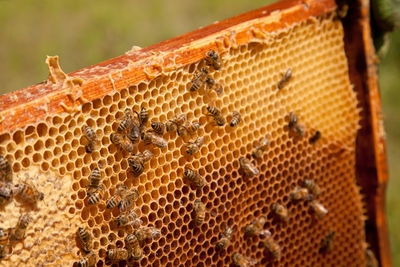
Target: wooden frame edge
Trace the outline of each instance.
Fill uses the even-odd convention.
[[[358,0],[354,1],[349,1],[349,8],[352,12],[343,20],[345,32],[345,49],[348,56],[349,68],[351,82],[355,85],[355,89],[357,93],[361,110],[361,127],[357,136],[356,161],[357,179],[366,202],[366,239],[371,248],[374,252],[382,266],[392,266],[391,262],[389,236],[385,208],[386,187],[388,179],[388,175],[386,157],[386,148],[377,72],[377,59],[371,35],[370,18],[370,5],[368,0]]]

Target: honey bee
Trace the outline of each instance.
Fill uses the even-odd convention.
[[[173,131],[177,130],[178,127],[182,125],[186,122],[186,115],[184,114],[182,114],[178,116],[175,116],[175,119],[170,120],[166,122],[165,127],[167,132]]]
[[[175,131],[177,129],[176,122],[175,124],[174,120],[170,120],[165,123],[165,127],[167,132]]]
[[[239,112],[235,111],[234,111],[232,115],[232,118],[230,122],[230,126],[233,127],[237,126],[240,122],[241,120],[241,116]]]
[[[0,181],[0,205],[2,205],[6,202],[8,202],[13,195],[13,190],[10,184],[8,183],[4,183]]]
[[[100,184],[101,178],[101,173],[99,169],[97,167],[93,169],[89,177],[89,181],[87,187],[89,188],[88,190],[88,194],[89,194],[96,190]]]
[[[378,260],[377,260],[375,255],[371,249],[366,248],[365,252],[366,254],[366,267],[379,267],[379,265]]]
[[[15,192],[18,197],[20,198],[24,201],[29,203],[34,204],[38,201],[40,201],[44,199],[44,195],[42,192],[38,191],[36,187],[34,185],[26,183],[21,183],[23,184],[18,184],[14,187],[13,192]]]
[[[313,144],[317,142],[321,137],[321,132],[317,130],[309,139],[309,143]]]
[[[148,239],[158,239],[160,236],[160,232],[156,229],[152,227],[140,227],[135,231],[135,235],[140,243],[141,243]]]
[[[88,201],[88,205],[93,205],[97,203],[103,198],[104,194],[104,188],[101,184],[96,190],[96,191],[89,196]]]
[[[190,92],[191,91],[196,91],[203,87],[204,87],[206,81],[208,76],[208,70],[205,68],[201,68],[201,70],[199,71],[197,70],[194,75],[194,77],[191,82]]]
[[[125,194],[128,189],[124,184],[121,184],[117,185],[116,191],[112,197],[108,200],[107,205],[107,209],[111,209],[119,205],[122,199],[124,194]]]
[[[206,65],[211,66],[216,70],[218,70],[221,68],[222,62],[218,54],[214,50],[210,50],[205,54],[205,58]]]
[[[186,125],[182,125],[178,127],[177,128],[177,133],[179,136],[183,136],[188,134],[189,132],[188,126]]]
[[[130,130],[133,124],[133,113],[131,110],[127,109],[126,109],[122,118],[119,124],[118,125],[117,130],[119,133],[123,133]]]
[[[139,194],[138,190],[131,190],[130,192],[126,193],[118,205],[120,213],[124,213],[128,211],[128,209],[130,209],[139,196]]]
[[[291,79],[292,75],[292,70],[290,67],[283,75],[282,79],[279,81],[277,86],[279,90],[283,89],[283,88],[288,82]]]
[[[303,200],[308,200],[308,201],[312,200],[312,194],[311,196],[307,188],[301,188],[297,187],[291,192],[290,192],[289,196],[292,201]]]
[[[141,129],[146,126],[147,123],[149,119],[149,114],[147,110],[146,110],[143,106],[138,114],[139,122],[139,126]]]
[[[186,125],[181,125],[177,127],[177,132],[179,136],[183,136],[189,134],[191,134],[198,130],[200,128],[201,124],[197,122],[193,122],[195,123],[186,123]]]
[[[135,176],[139,176],[144,170],[144,163],[148,161],[154,156],[153,153],[148,150],[146,150],[142,153],[135,155],[128,158],[128,163],[132,168],[133,172]]]
[[[196,172],[193,170],[189,168],[185,168],[184,174],[184,178],[185,178],[194,183],[197,187],[200,187],[204,186],[205,182],[203,178]]]
[[[178,116],[175,116],[175,119],[170,120],[165,123],[165,129],[167,132],[171,132],[176,130],[178,126],[179,126],[183,125],[186,121],[186,115],[184,114],[182,114]]]
[[[251,177],[252,177],[259,174],[259,171],[256,166],[253,165],[248,159],[244,157],[240,157],[239,160],[240,167],[243,171],[246,176]]]
[[[313,181],[308,179],[304,179],[302,182],[302,186],[308,190],[312,195],[316,197],[317,196],[321,194],[321,188]]]
[[[214,119],[214,120],[218,126],[223,126],[225,123],[225,119],[222,115],[220,110],[215,107],[211,106],[208,106],[207,108],[208,114],[209,112],[208,116],[212,116]]]
[[[97,261],[97,257],[96,253],[93,252],[88,255],[84,256],[86,257],[81,258],[77,264],[78,267],[94,267],[96,265]]]
[[[223,85],[221,83],[217,82],[212,78],[209,76],[208,76],[205,81],[207,85],[207,86],[210,90],[214,90],[218,95],[222,94],[223,90]]]
[[[133,227],[137,227],[141,225],[143,222],[139,219],[137,214],[133,211],[132,211],[128,214],[120,214],[118,218],[114,221],[117,225],[119,227],[127,226],[129,224],[133,226]]]
[[[136,176],[138,176],[143,173],[144,169],[144,167],[143,162],[142,162],[137,159],[133,158],[129,157],[131,158],[128,158],[128,163],[129,165],[132,169],[133,174]]]
[[[125,237],[125,242],[129,252],[134,260],[137,260],[141,258],[143,253],[141,248],[137,237],[133,234],[128,234],[126,238]]]
[[[89,253],[92,249],[92,237],[89,232],[85,229],[81,227],[79,227],[77,233],[77,235],[82,247],[82,249],[85,253]]]
[[[342,3],[338,8],[336,12],[337,12],[337,14],[340,19],[344,19],[347,15],[348,14],[349,6],[346,4]]]
[[[201,126],[202,125],[198,122],[194,122],[190,124],[189,127],[189,131],[192,132],[196,132]]]
[[[311,208],[315,213],[319,219],[322,219],[328,212],[328,211],[322,204],[315,200],[313,200],[310,202],[310,206]]]
[[[278,203],[274,203],[271,208],[272,208],[273,212],[278,216],[280,220],[285,221],[289,220],[288,219],[288,210],[282,205]]]
[[[202,202],[201,200],[195,200],[194,202],[195,220],[196,225],[199,225],[203,223],[206,215],[206,210],[205,206]]]
[[[0,259],[4,259],[7,255],[6,246],[0,245]]]
[[[16,227],[11,229],[11,232],[9,240],[12,242],[14,242],[22,240],[24,238],[27,227],[31,221],[31,218],[29,214],[27,213],[21,215],[17,223]]]
[[[153,122],[152,121],[151,126],[154,132],[160,135],[163,135],[165,130],[165,124],[161,122]]]
[[[131,256],[133,259],[134,260],[138,260],[142,257],[143,253],[143,252],[140,246],[135,246],[137,247],[133,247],[130,251]]]
[[[325,253],[331,250],[333,246],[333,242],[335,234],[335,231],[331,231],[321,240],[321,244],[320,251],[321,253]]]
[[[181,114],[181,115],[175,117],[174,122],[177,126],[183,125],[185,123],[187,119],[185,114]]]
[[[273,240],[272,235],[270,234],[266,236],[264,242],[264,247],[270,252],[274,259],[276,259],[280,258],[281,254],[281,250],[279,244]]]
[[[298,116],[291,112],[289,114],[289,129],[295,136],[300,137],[304,137],[305,135],[305,133],[304,126],[298,123]]]
[[[145,151],[134,156],[136,158],[144,163],[150,160],[154,157],[154,155],[151,151],[147,150],[145,150]]]
[[[133,123],[131,128],[127,135],[127,137],[132,143],[133,144],[137,142],[140,137],[141,130],[137,124],[135,123]]]
[[[204,144],[204,138],[202,137],[198,137],[194,142],[190,142],[187,144],[185,144],[186,149],[186,153],[191,156],[199,151],[201,146]]]
[[[96,133],[95,132],[92,128],[86,125],[83,130],[85,138],[86,138],[88,142],[85,148],[86,148],[87,153],[89,153],[93,152],[96,148],[97,142],[98,142]]]
[[[130,153],[133,153],[134,148],[133,144],[129,138],[125,138],[123,135],[115,133],[113,133],[110,135],[110,139],[113,144],[126,151]]]
[[[253,259],[249,258],[246,257],[238,253],[234,252],[232,255],[232,263],[236,266],[243,267],[247,267],[258,264],[257,263],[257,261]]]
[[[6,231],[2,228],[0,228],[0,244],[1,246],[6,247],[8,243],[9,237],[8,232]]]
[[[261,140],[257,146],[256,146],[252,152],[252,157],[256,159],[261,159],[263,154],[265,151],[269,142],[268,138],[266,136],[265,138]]]
[[[139,246],[139,242],[136,236],[137,235],[132,234],[128,234],[125,239],[125,242],[128,249],[131,249],[136,247]]]
[[[126,249],[120,248],[116,248],[114,249],[109,249],[106,254],[109,259],[113,261],[118,260],[127,260],[129,257],[129,253]]]
[[[230,244],[233,237],[233,229],[229,227],[226,227],[224,231],[221,235],[221,237],[219,241],[217,242],[217,246],[218,248],[223,249],[227,248]]]
[[[110,136],[110,140],[114,145],[119,146],[120,146],[123,139],[123,136],[120,134],[115,133],[111,133]]]
[[[7,182],[11,182],[12,180],[12,172],[11,165],[7,159],[0,155],[0,171],[1,177],[0,175],[1,180],[3,180]]]
[[[152,144],[156,146],[161,149],[165,148],[167,145],[167,141],[161,137],[156,135],[149,131],[142,133],[142,139],[145,143],[146,144]]]
[[[132,143],[129,138],[124,138],[120,144],[122,149],[130,153],[133,153],[134,149],[134,147]]]
[[[251,224],[247,225],[244,230],[246,236],[250,237],[258,235],[266,235],[270,234],[269,231],[265,230],[263,230],[264,224],[266,223],[267,219],[265,216],[260,216],[260,217],[253,220]]]

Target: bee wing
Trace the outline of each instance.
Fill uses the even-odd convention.
[[[271,237],[272,235],[270,231],[268,230],[262,230],[261,232],[260,230],[260,235],[264,236],[265,237]]]
[[[253,175],[259,175],[259,171],[257,167],[255,165],[251,164],[250,167],[251,171],[255,174]]]
[[[131,222],[131,226],[135,228],[140,227],[143,223],[143,221],[141,219],[137,218],[135,219]]]
[[[158,239],[161,235],[160,231],[157,229],[152,227],[151,230],[152,237],[155,239]]]
[[[115,194],[119,194],[124,195],[122,194],[126,193],[127,189],[128,189],[124,184],[120,184],[119,186],[118,184]]]
[[[126,196],[127,199],[135,200],[139,197],[139,193],[138,190],[135,189],[135,190],[130,191]]]
[[[257,260],[256,260],[252,258],[247,257],[245,260],[246,264],[245,262],[245,266],[252,266],[257,264],[258,263]]]

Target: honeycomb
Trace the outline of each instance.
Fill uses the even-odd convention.
[[[280,31],[266,34],[265,42],[253,42],[230,48],[222,54],[223,68],[210,74],[225,87],[221,96],[203,89],[192,93],[189,89],[194,72],[205,64],[201,61],[172,71],[166,75],[120,90],[83,104],[78,112],[49,115],[43,120],[0,135],[0,153],[12,163],[13,183],[29,180],[46,196],[32,209],[14,200],[5,206],[0,214],[0,228],[14,227],[21,213],[30,212],[33,219],[27,230],[25,239],[13,246],[8,257],[0,261],[0,266],[71,266],[82,257],[75,236],[78,227],[87,228],[93,237],[93,251],[99,256],[97,266],[116,266],[128,264],[134,266],[227,266],[232,263],[232,253],[240,253],[257,261],[259,266],[365,266],[363,243],[365,239],[363,209],[355,175],[355,145],[359,119],[356,96],[349,81],[347,61],[344,51],[342,24],[331,14],[296,23]],[[115,131],[126,107],[138,111],[142,106],[149,110],[150,121],[166,121],[180,114],[186,114],[189,121],[199,121],[202,125],[195,135],[204,137],[205,143],[197,154],[189,157],[185,151],[185,140],[174,132],[163,135],[167,142],[167,148],[161,149],[140,142],[134,148],[135,153],[150,149],[155,156],[144,165],[146,171],[138,177],[133,176],[127,161],[129,155],[110,142],[110,134]],[[140,195],[134,206],[143,226],[151,226],[159,230],[161,237],[143,243],[143,257],[136,261],[110,262],[105,259],[107,249],[125,247],[124,238],[135,230],[132,226],[118,229],[113,222],[118,216],[118,209],[106,210],[106,201],[114,194],[119,183],[138,190]],[[313,180],[323,189],[318,199],[330,212],[319,220],[311,211],[308,202],[291,202],[288,194],[306,178]],[[262,237],[247,238],[243,233],[245,227],[261,215],[267,218],[264,228],[280,246],[282,256],[274,262],[264,247]],[[250,157],[252,151],[265,136],[270,141],[262,159],[252,161],[261,173],[251,178],[245,177],[239,168],[239,157]],[[90,173],[97,166],[101,170],[105,196],[97,205],[88,206],[86,187]],[[242,121],[235,127],[218,127],[206,113],[206,107],[212,104],[219,108],[226,118],[235,110],[241,114]],[[92,127],[99,138],[100,147],[90,154],[86,152],[82,130],[85,125]],[[305,138],[293,138],[288,131],[289,112],[295,112],[305,129]],[[205,186],[198,188],[183,178],[185,167],[195,169],[205,180]],[[199,198],[206,207],[205,221],[200,225],[195,225],[193,202]],[[234,230],[231,244],[224,250],[217,249],[216,244],[227,226]],[[276,202],[288,208],[289,216],[288,221],[276,221],[271,207]],[[322,255],[319,250],[321,242],[330,231],[336,232],[332,250]],[[293,76],[283,89],[278,90],[277,85],[288,68],[292,68]],[[322,133],[322,139],[311,145],[308,140],[316,129]]]

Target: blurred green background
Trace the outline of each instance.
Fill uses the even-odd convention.
[[[123,54],[134,45],[144,47],[182,34],[212,23],[265,5],[274,1],[256,0],[249,1],[241,0],[172,0],[168,1],[154,0],[149,1],[131,0],[110,1],[106,0],[69,1],[37,0],[16,1],[0,0],[0,94],[16,90],[46,80],[48,72],[45,62],[46,55],[59,55],[62,68],[67,73]],[[388,53],[379,65],[380,82],[387,137],[389,172],[390,178],[387,197],[387,205],[393,261],[393,266],[400,266],[400,232],[396,224],[400,224],[400,209],[396,209],[396,203],[400,203],[400,163],[400,132],[400,49],[400,30],[392,34],[392,42]]]

